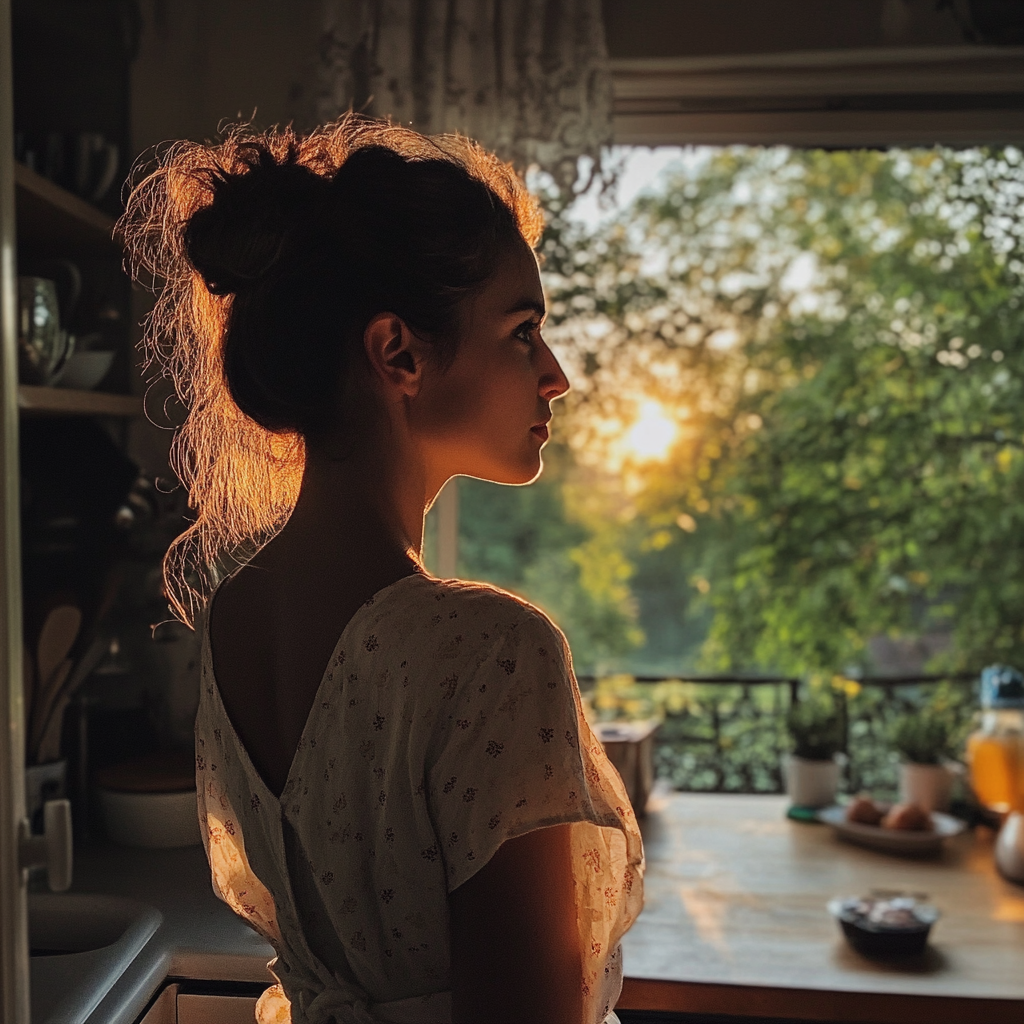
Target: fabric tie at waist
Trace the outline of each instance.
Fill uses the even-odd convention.
[[[448,1024],[451,1020],[451,993],[446,991],[392,1001],[370,1004],[363,994],[344,987],[321,988],[314,982],[295,986],[289,977],[289,986],[294,1000],[291,1004],[279,985],[267,990],[259,1001],[256,1017],[258,1024]]]

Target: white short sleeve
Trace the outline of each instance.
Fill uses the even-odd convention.
[[[463,679],[452,679],[436,717],[437,743],[427,778],[428,805],[438,841],[435,853],[445,861],[449,893],[468,879],[490,859],[504,841],[541,827],[574,822],[572,841],[579,924],[588,971],[585,991],[598,1015],[611,1009],[621,983],[620,938],[633,922],[642,905],[643,844],[622,781],[586,723],[565,637],[541,612],[501,594],[504,618],[494,624],[493,642],[474,673]]]

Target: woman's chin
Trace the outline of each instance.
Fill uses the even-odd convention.
[[[543,468],[542,455],[538,450],[531,457],[516,464],[492,467],[486,473],[470,474],[497,484],[516,486],[530,484],[540,476]]]
[[[544,466],[541,454],[538,452],[536,456],[528,465],[523,467],[522,473],[514,480],[510,480],[509,483],[519,485],[525,485],[534,482],[542,473]]]

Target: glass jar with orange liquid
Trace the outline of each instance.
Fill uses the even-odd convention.
[[[966,758],[969,766],[971,785],[980,802],[992,810],[1004,815],[1013,811],[1024,811],[1024,676],[1010,666],[994,665],[983,670],[981,687],[982,717],[981,728],[971,735],[967,742]]]

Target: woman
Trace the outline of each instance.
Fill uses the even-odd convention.
[[[423,516],[447,479],[459,473],[507,484],[527,484],[540,473],[552,403],[569,385],[541,334],[545,302],[534,254],[542,216],[512,170],[464,138],[427,138],[384,123],[349,117],[301,139],[288,130],[233,134],[222,145],[181,144],[134,189],[122,226],[136,265],[164,283],[147,335],[189,410],[174,453],[197,517],[165,563],[168,590],[184,619],[197,610],[203,645],[201,701],[196,728],[200,814],[216,892],[275,945],[278,984],[260,1001],[259,1019],[295,1022],[597,1022],[611,1019],[621,983],[619,940],[641,907],[642,847],[624,788],[584,721],[564,637],[539,610],[493,587],[430,577],[421,563]]]

